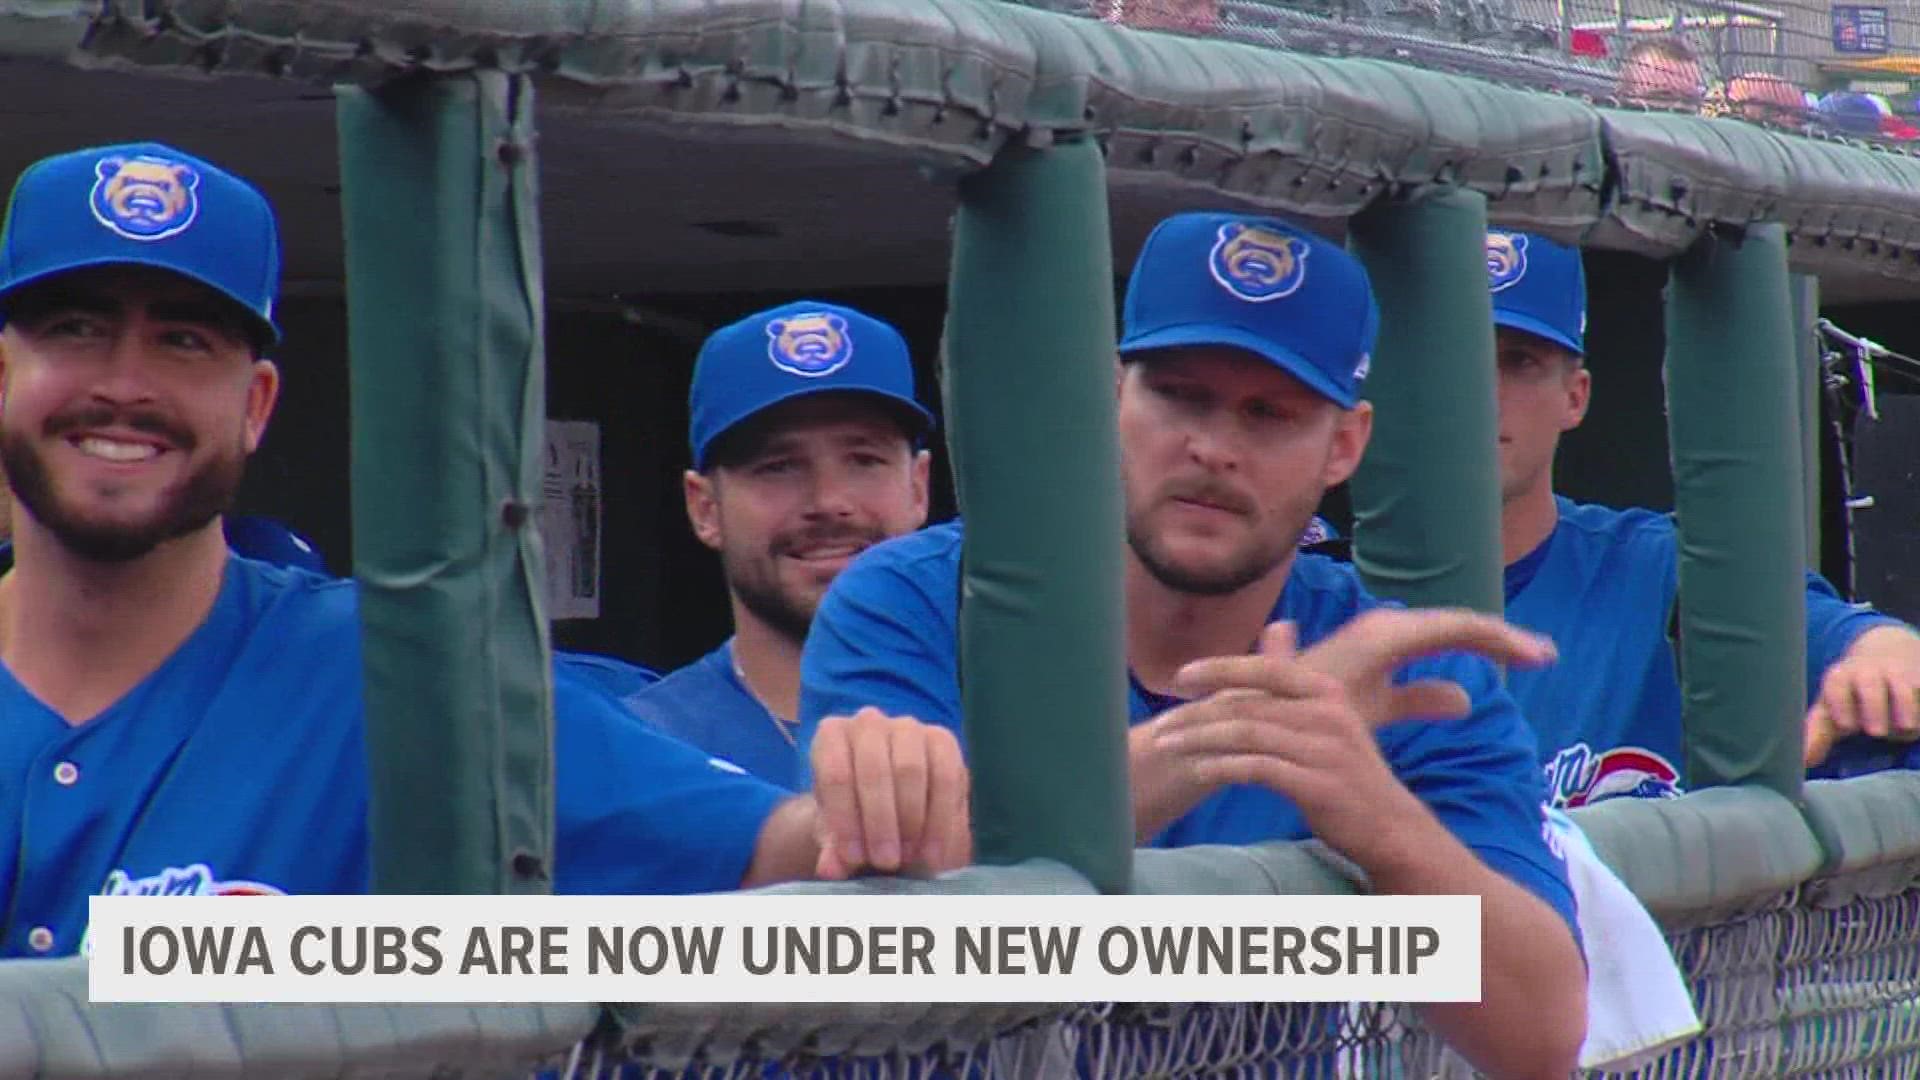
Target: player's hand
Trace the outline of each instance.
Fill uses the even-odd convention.
[[[949,730],[907,717],[889,717],[871,706],[850,717],[828,717],[822,721],[810,745],[820,853],[815,875],[824,880],[844,880],[863,873],[929,875],[968,865],[972,861],[968,774],[957,742]]]
[[[1466,650],[1508,663],[1544,663],[1553,657],[1552,643],[1491,617],[1462,611],[1384,609],[1357,618],[1311,650],[1298,652],[1291,624],[1269,626],[1256,655],[1206,659],[1187,666],[1178,676],[1182,691],[1203,696],[1137,728],[1132,736],[1133,762],[1149,767],[1160,802],[1136,807],[1147,834],[1223,785],[1256,783],[1286,795],[1299,807],[1314,835],[1366,865],[1364,852],[1395,805],[1418,802],[1393,774],[1380,751],[1376,734],[1382,726],[1408,719],[1438,720],[1468,716],[1472,704],[1464,689],[1446,680],[1423,680],[1395,686],[1393,676],[1405,664],[1432,654]]]
[[[1366,843],[1365,831],[1393,818],[1400,800],[1411,797],[1383,759],[1375,735],[1376,725],[1359,710],[1340,679],[1307,665],[1296,651],[1292,625],[1283,623],[1267,628],[1257,656],[1235,658],[1230,669],[1211,659],[1190,667],[1184,688],[1202,696],[1166,712],[1133,732],[1134,763],[1147,763],[1152,789],[1168,800],[1155,806],[1136,806],[1136,816],[1153,815],[1145,824],[1156,830],[1220,787],[1238,784],[1265,786],[1293,800],[1315,836],[1366,865],[1353,845]],[[1394,700],[1425,715],[1466,712],[1465,694],[1456,687],[1431,687]]]
[[[1462,688],[1443,680],[1419,680],[1396,686],[1394,674],[1409,663],[1445,653],[1469,652],[1508,666],[1537,666],[1552,662],[1557,653],[1551,640],[1518,628],[1500,618],[1464,609],[1421,609],[1375,608],[1356,617],[1311,648],[1296,655],[1297,662],[1338,680],[1362,717],[1373,729],[1407,718],[1464,716],[1471,703]],[[1257,655],[1211,658],[1188,664],[1178,675],[1183,688],[1196,694],[1233,689],[1269,690],[1280,677],[1265,639]],[[1268,640],[1278,633],[1277,624],[1267,629]]]
[[[1871,651],[1852,652],[1829,667],[1822,680],[1819,698],[1805,716],[1804,762],[1809,768],[1825,760],[1835,742],[1857,733],[1904,742],[1920,739],[1920,673],[1906,657]]]

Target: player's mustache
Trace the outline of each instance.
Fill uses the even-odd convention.
[[[812,529],[780,538],[772,545],[776,555],[789,555],[823,547],[852,546],[864,549],[884,539],[884,535],[877,529],[844,528]]]
[[[1165,494],[1165,498],[1200,502],[1243,515],[1251,515],[1254,509],[1252,501],[1238,491],[1219,484],[1202,481],[1170,484]]]
[[[192,432],[158,411],[142,408],[119,408],[97,402],[68,409],[52,415],[45,424],[47,435],[57,437],[76,431],[114,427],[121,427],[160,438],[180,451],[191,451],[198,442]]]

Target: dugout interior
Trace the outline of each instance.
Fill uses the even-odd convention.
[[[806,146],[741,143],[713,155],[714,134],[600,117],[580,102],[545,100],[539,118],[550,418],[598,422],[604,475],[602,617],[555,624],[557,646],[609,653],[664,670],[696,658],[726,635],[729,617],[717,560],[690,536],[681,502],[680,471],[686,467],[686,388],[701,336],[736,317],[801,295],[853,305],[895,323],[916,351],[923,401],[940,411],[933,360],[944,315],[952,201],[950,178],[855,142]],[[264,445],[250,467],[238,510],[280,518],[317,542],[335,572],[350,572],[347,336],[333,95],[308,83],[251,78],[159,79],[17,59],[0,63],[0,101],[23,102],[0,121],[0,174],[9,182],[33,159],[78,146],[137,139],[166,141],[221,163],[260,184],[279,209],[286,257],[282,299],[284,395]],[[1673,504],[1662,387],[1664,263],[1623,252],[1589,251],[1590,359],[1597,386],[1588,421],[1563,441],[1559,487],[1574,498],[1667,509]],[[1873,508],[1845,511],[1834,425],[1823,422],[1823,569],[1837,583],[1909,619],[1920,618],[1920,592],[1900,566],[1906,538],[1920,531],[1920,485],[1910,446],[1920,415],[1901,392],[1911,380],[1880,379],[1880,420],[1853,423],[1853,489],[1874,496]],[[1868,276],[1823,281],[1823,315],[1909,356],[1920,352],[1920,328],[1905,316],[1909,283]],[[1128,265],[1154,221],[1180,208],[1237,206],[1217,194],[1123,177],[1111,186],[1116,268]],[[933,521],[955,511],[943,447],[936,438]],[[1332,493],[1324,512],[1344,531],[1351,524],[1343,490]]]

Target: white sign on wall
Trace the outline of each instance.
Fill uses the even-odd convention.
[[[602,486],[598,424],[590,421],[549,420],[546,427],[545,466],[540,524],[546,556],[549,618],[557,620],[600,617],[602,513]]]

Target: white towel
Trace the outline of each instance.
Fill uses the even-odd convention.
[[[1565,856],[1588,966],[1588,1030],[1579,1056],[1581,1068],[1626,1071],[1642,1066],[1703,1029],[1688,986],[1657,923],[1619,877],[1601,860],[1582,831],[1564,813],[1548,810],[1548,837]]]
[[[1703,1029],[1688,987],[1659,926],[1623,881],[1602,861],[1578,825],[1560,811],[1546,809],[1547,843],[1565,858],[1588,968],[1588,1027],[1579,1056],[1580,1069],[1625,1072],[1642,1067]],[[1430,1075],[1437,1080],[1453,1080],[1477,1075],[1451,1047],[1443,1047]],[[1316,853],[1364,889],[1367,876],[1352,862],[1318,841],[1310,842]],[[1350,1016],[1358,1017],[1358,1007],[1349,1005]],[[1343,1066],[1342,1079],[1351,1075]]]

